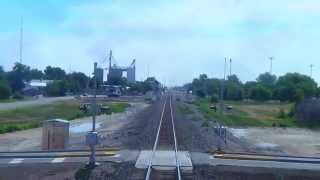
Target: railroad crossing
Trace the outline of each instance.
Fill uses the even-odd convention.
[[[228,153],[223,151],[208,153],[203,153],[183,151],[179,150],[179,148],[176,136],[174,113],[172,106],[172,96],[166,94],[163,98],[162,111],[158,126],[156,135],[152,149],[141,150],[130,150],[115,148],[104,148],[96,150],[97,161],[101,163],[108,162],[122,163],[123,162],[134,161],[136,168],[145,170],[145,180],[166,178],[173,179],[186,179],[192,176],[193,168],[200,165],[205,165],[219,168],[224,167],[232,167],[242,172],[242,168],[267,168],[272,169],[276,168],[281,169],[287,168],[289,169],[313,171],[320,172],[320,158],[314,157],[283,156],[245,153]],[[0,152],[0,166],[22,166],[25,164],[48,164],[71,163],[86,163],[91,153],[88,148],[84,150],[45,151],[10,152]]]

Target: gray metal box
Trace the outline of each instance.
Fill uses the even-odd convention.
[[[68,144],[69,138],[69,125],[70,123],[68,121],[60,119],[52,119],[54,120],[49,120],[44,122],[43,125],[42,145],[42,149],[45,150],[61,150],[66,148]]]

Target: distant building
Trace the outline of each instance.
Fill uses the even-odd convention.
[[[128,82],[135,82],[136,80],[136,70],[135,63],[136,65],[136,60],[134,59],[130,65],[125,67],[119,66],[115,63],[112,66],[112,52],[111,50],[109,60],[108,77],[107,77],[109,82],[112,79],[119,79],[123,77],[123,73],[126,72],[126,77]]]
[[[104,85],[103,88],[107,96],[112,97],[118,97],[122,95],[121,86],[111,85]]]
[[[96,73],[96,78],[97,82],[103,83],[104,71],[102,68],[96,68],[96,71],[95,75]]]
[[[28,82],[23,82],[25,83],[25,87],[22,91],[22,94],[26,96],[34,96],[44,94],[46,86],[54,81],[50,80],[32,80]]]

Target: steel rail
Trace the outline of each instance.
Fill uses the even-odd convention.
[[[169,102],[170,104],[171,118],[173,133],[174,139],[175,151],[175,155],[177,170],[178,176],[178,180],[181,180],[180,164],[178,157],[178,147],[176,137],[176,135],[174,121],[173,115],[172,102],[172,96],[170,96]]]
[[[166,96],[161,116],[160,121],[158,128],[156,139],[153,147],[151,159],[150,159],[146,176],[145,180],[149,180],[151,175],[152,169],[153,164],[152,164],[158,145],[160,133],[162,126],[164,115],[164,114],[168,99],[169,99],[169,103],[171,120],[173,134],[174,144],[175,158],[177,170],[178,180],[181,180],[180,161],[179,163],[178,154],[178,147],[177,143],[176,136],[175,128],[173,115],[172,100],[172,96]]]
[[[162,111],[160,120],[158,128],[155,142],[153,147],[152,154],[151,158],[149,162],[147,173],[145,180],[149,180],[150,178],[152,166],[152,163],[154,158],[158,143],[159,136],[161,128],[164,115],[165,108],[167,101],[167,97],[165,97],[165,101],[163,106],[163,110]]]

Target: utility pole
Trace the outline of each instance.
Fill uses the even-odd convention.
[[[220,113],[223,114],[224,112],[224,97],[223,99],[224,91],[224,84],[226,79],[227,63],[227,58],[225,58],[224,65],[224,75],[223,79],[221,83],[221,87],[220,104]],[[221,145],[222,137],[222,125],[219,123],[217,123],[218,127],[217,126],[218,132],[218,141],[217,150],[218,152],[222,151],[222,143]],[[232,61],[230,58],[230,68],[231,66],[231,61]],[[231,74],[231,67],[230,69],[230,76]]]
[[[273,71],[273,62],[274,58],[273,57],[269,57],[270,61],[270,74],[274,73],[273,72],[272,69]]]
[[[93,121],[92,125],[92,129],[93,133],[95,131],[96,119],[96,95],[97,83],[96,72],[97,68],[97,64],[95,61],[94,66],[94,75],[93,73],[94,77],[94,90],[93,105],[93,114],[92,119]]]
[[[93,98],[91,106],[92,114],[92,130],[88,132],[87,136],[86,137],[86,144],[89,145],[91,152],[89,159],[89,167],[94,167],[98,165],[98,163],[96,163],[96,145],[98,145],[98,134],[96,131],[96,116],[97,110],[96,99],[96,95],[97,83],[96,76],[97,64],[95,61],[94,66],[94,71],[93,75],[94,81],[94,91]]]
[[[314,65],[312,63],[310,66],[310,75],[311,79],[313,75],[313,69]]]
[[[229,76],[233,75],[232,74],[232,59],[230,57],[230,75]]]
[[[149,72],[150,68],[149,69],[149,64],[148,62],[147,69],[147,78],[151,77],[149,76]]]
[[[223,98],[224,94],[224,85],[226,77],[227,60],[227,59],[228,58],[225,58],[224,67],[224,74],[223,79],[221,83],[221,87],[220,98],[220,113],[223,114],[224,108],[224,96]]]
[[[20,63],[22,63],[22,59],[23,53],[22,55],[23,51],[23,17],[21,17],[21,21],[20,24],[21,22],[20,27],[20,35],[19,50],[19,59]]]

